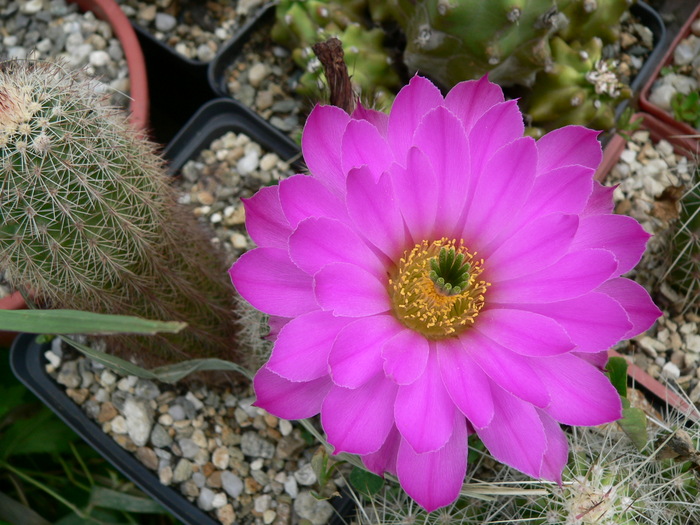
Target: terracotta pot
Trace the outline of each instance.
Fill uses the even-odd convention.
[[[19,292],[15,292],[5,297],[0,298],[0,310],[15,310],[26,309],[27,306],[22,296]],[[5,346],[9,346],[13,341],[17,334],[16,332],[0,331],[0,347]]]
[[[610,348],[608,356],[624,357],[628,362],[628,377],[635,383],[645,389],[663,403],[673,407],[680,412],[700,422],[700,412],[675,392],[633,363],[631,357],[622,355]],[[651,139],[655,142],[663,139],[671,143],[677,154],[690,157],[692,152],[687,141],[682,138],[675,136],[676,132],[669,125],[646,113],[637,113],[631,118],[632,122],[642,120],[641,129],[649,131]],[[621,135],[617,134],[610,141],[605,148],[603,158],[595,176],[596,180],[603,182],[611,170],[617,163],[622,153],[625,149],[626,141]]]
[[[698,4],[684,24],[670,45],[661,61],[657,65],[641,92],[639,100],[639,106],[641,110],[654,116],[659,120],[667,125],[672,130],[671,133],[686,143],[688,148],[692,152],[696,154],[700,153],[700,131],[694,128],[688,124],[677,120],[668,112],[652,103],[649,98],[653,84],[658,79],[663,68],[673,63],[673,54],[680,41],[689,36],[691,32],[691,26],[693,22],[700,17],[700,4]]]
[[[127,62],[129,74],[131,104],[130,102],[131,122],[138,129],[147,129],[149,121],[149,110],[150,106],[146,66],[144,56],[137,36],[128,18],[114,0],[67,0],[76,4],[84,11],[91,11],[99,18],[110,24],[122,47]]]

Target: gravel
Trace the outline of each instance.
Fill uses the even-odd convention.
[[[172,386],[130,376],[122,377],[81,356],[77,358],[61,345],[55,344],[46,352],[48,373],[66,387],[66,393],[77,403],[121,446],[132,453],[159,477],[161,483],[171,486],[223,524],[261,524],[290,525],[306,518],[313,525],[323,525],[333,516],[333,509],[328,501],[316,499],[311,492],[319,490],[310,461],[318,446],[306,443],[300,429],[285,421],[293,429],[284,437],[280,431],[281,420],[252,405],[253,397],[249,387],[219,388]],[[189,417],[177,420],[167,416],[187,398],[197,400]],[[345,483],[339,476],[325,490],[339,491]]]
[[[663,315],[651,329],[630,341],[621,343],[616,349],[622,353],[633,355],[635,363],[655,378],[668,381],[684,390],[693,402],[700,402],[700,317],[691,313],[680,315],[674,307],[679,301],[678,293],[662,279],[669,263],[669,242],[674,232],[675,203],[670,209],[666,208],[668,192],[678,187],[687,187],[691,182],[695,167],[686,157],[675,154],[671,144],[663,140],[656,143],[651,140],[648,131],[637,131],[632,136],[618,163],[611,172],[604,184],[609,185],[619,184],[614,193],[617,212],[629,215],[638,220],[647,232],[654,234],[647,244],[647,250],[639,265],[628,275],[650,290],[656,302],[662,309]]]
[[[206,2],[184,2],[176,0],[152,0],[148,1],[132,0],[118,0],[124,13],[132,20],[151,32],[154,37],[172,48],[185,58],[202,62],[208,62],[212,60],[221,46],[234,36],[235,32],[263,5],[265,0],[210,0]]]
[[[97,19],[92,12],[79,13],[76,4],[67,4],[65,0],[31,0],[27,2],[19,2],[12,0],[0,0],[0,19],[2,23],[0,30],[0,56],[10,58],[35,60],[56,57],[64,62],[68,68],[83,69],[90,76],[99,80],[98,89],[112,94],[110,103],[127,107],[129,90],[128,69],[120,43],[113,35],[112,30],[108,23]]]

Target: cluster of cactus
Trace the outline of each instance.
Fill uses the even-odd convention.
[[[528,112],[534,123],[546,129],[553,129],[572,124],[582,125],[595,129],[611,129],[615,123],[615,107],[623,100],[631,96],[630,88],[619,80],[616,73],[618,62],[613,59],[602,59],[603,45],[601,38],[594,37],[584,44],[576,41],[569,45],[562,38],[554,37],[551,41],[553,63],[550,68],[539,73],[527,100]]]
[[[675,231],[672,239],[671,260],[664,278],[680,295],[681,300],[679,306],[683,313],[687,312],[700,313],[700,167],[695,167],[695,174],[689,186],[685,191],[680,200],[680,214],[676,222]]]
[[[275,40],[293,50],[294,59],[306,72],[300,82],[300,92],[316,98],[323,87],[321,68],[309,46],[330,36],[337,36],[342,42],[352,79],[359,92],[377,91],[380,102],[390,102],[400,80],[382,44],[387,29],[398,27],[404,33],[406,42],[402,59],[409,71],[420,71],[448,89],[463,80],[476,79],[488,73],[490,80],[505,86],[517,85],[532,88],[532,106],[525,111],[532,116],[533,126],[548,129],[571,123],[606,129],[613,127],[615,106],[629,95],[629,90],[620,86],[613,61],[602,59],[603,46],[619,40],[620,19],[634,0],[435,0],[389,0],[385,2],[367,2],[363,0],[282,0],[277,7],[277,22],[272,33]]]
[[[0,63],[0,269],[11,286],[25,290],[48,307],[133,315],[149,319],[186,322],[189,326],[179,333],[152,337],[127,337],[119,341],[119,353],[148,364],[168,362],[185,357],[233,357],[236,326],[233,311],[233,291],[226,274],[224,261],[212,246],[190,211],[180,206],[155,146],[131,127],[125,114],[104,104],[105,99],[82,73],[68,70],[60,64],[11,61]]]
[[[392,60],[384,46],[386,34],[380,27],[370,27],[366,20],[367,0],[281,0],[276,7],[276,22],[271,31],[272,38],[278,43],[292,50],[293,60],[304,72],[299,80],[297,92],[312,99],[318,100],[323,98],[325,87],[322,66],[312,50],[313,45],[332,37],[338,38],[343,45],[344,59],[349,71],[354,90],[364,99],[369,100],[374,107],[391,107],[395,93],[401,85],[400,77],[392,66]]]

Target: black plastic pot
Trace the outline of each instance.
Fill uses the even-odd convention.
[[[15,339],[10,352],[10,365],[15,376],[45,404],[50,408],[72,429],[87,442],[120,472],[184,523],[195,525],[218,525],[216,521],[185,498],[176,490],[161,484],[156,474],[148,469],[130,453],[123,449],[80,409],[65,393],[63,389],[46,373],[44,353],[50,349],[50,345],[37,343],[35,334],[21,334]]]
[[[132,23],[142,47],[147,64],[148,82],[151,88],[150,131],[151,137],[160,144],[167,144],[201,106],[217,96],[211,89],[207,80],[207,64],[188,59],[158,40],[149,32],[138,24]]]
[[[100,426],[89,418],[74,401],[67,396],[63,388],[52,379],[45,370],[46,360],[43,354],[51,348],[49,343],[37,343],[35,334],[21,334],[15,340],[10,350],[10,366],[15,376],[74,431],[89,444],[119,471],[186,525],[218,525],[217,521],[188,500],[173,488],[161,484],[156,474],[145,467],[134,455],[122,448],[109,436],[103,432]],[[329,525],[345,525],[355,512],[355,503],[346,493],[340,497],[333,498],[331,502],[337,514],[330,520]]]
[[[210,101],[201,107],[191,118],[166,147],[162,154],[169,160],[169,170],[173,175],[180,170],[186,161],[193,158],[202,150],[208,147],[212,141],[229,131],[246,134],[265,149],[276,153],[282,159],[293,164],[299,155],[298,146],[289,138],[242,104],[230,98],[219,98]]]
[[[242,27],[232,38],[228,43],[221,47],[214,58],[209,64],[207,74],[210,88],[221,97],[230,97],[235,95],[230,93],[227,86],[226,77],[226,71],[240,54],[243,47],[253,33],[266,24],[274,22],[276,5],[272,3],[264,7]]]

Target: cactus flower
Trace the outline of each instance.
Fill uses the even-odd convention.
[[[270,315],[277,330],[270,359],[254,378],[257,405],[280,417],[294,420],[321,414],[321,422],[334,451],[358,454],[371,472],[395,474],[406,492],[428,511],[444,506],[457,499],[467,468],[467,436],[475,432],[495,458],[535,478],[560,481],[569,448],[560,424],[590,426],[619,419],[621,400],[602,370],[608,347],[648,329],[660,313],[642,287],[623,276],[640,260],[649,236],[634,219],[612,214],[612,191],[592,179],[602,153],[594,131],[572,125],[535,139],[523,137],[524,123],[515,101],[505,101],[500,87],[484,79],[457,84],[445,98],[430,81],[418,76],[399,92],[389,116],[360,106],[351,116],[334,106],[316,106],[303,129],[302,151],[311,175],[297,175],[260,191],[245,202],[248,232],[259,247],[243,255],[229,271],[239,293],[257,308]]]

